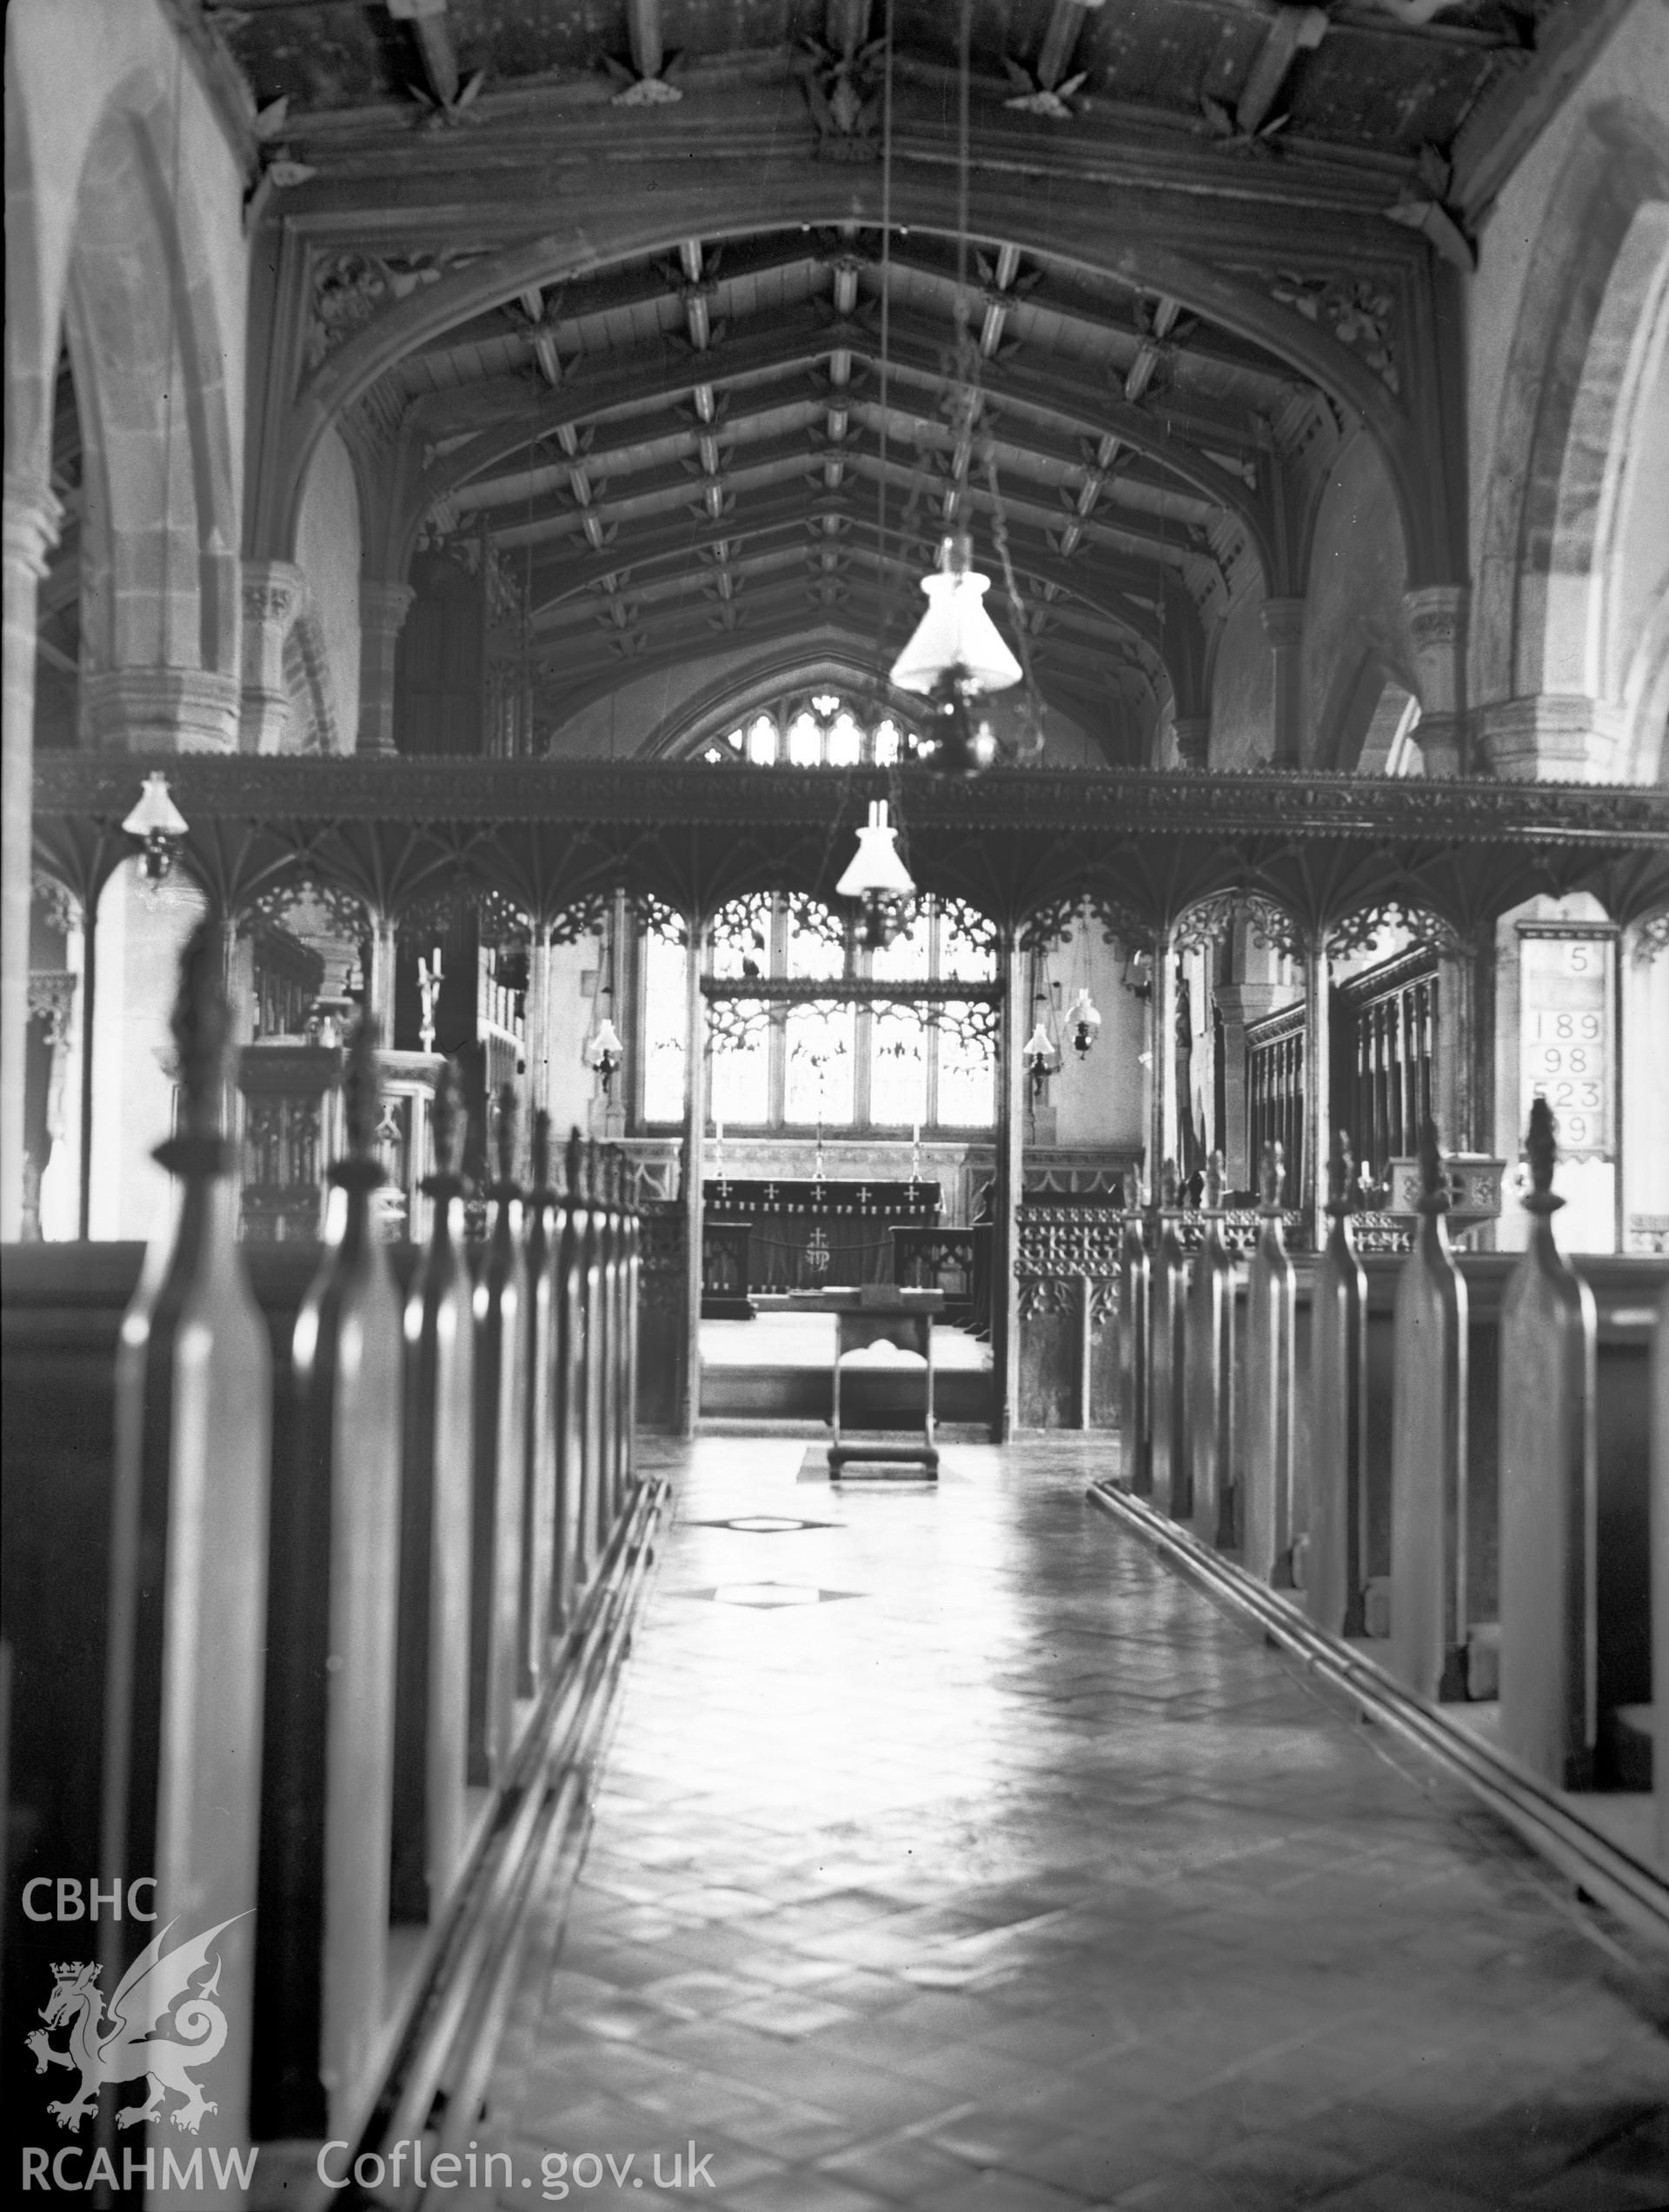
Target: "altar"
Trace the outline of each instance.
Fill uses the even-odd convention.
[[[893,1272],[891,1230],[896,1225],[936,1226],[942,1200],[937,1181],[766,1179],[734,1179],[721,1177],[703,1182],[703,1209],[708,1219],[748,1225],[748,1291],[776,1292],[892,1281]]]

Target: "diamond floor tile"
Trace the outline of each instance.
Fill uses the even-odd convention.
[[[790,2212],[1081,2212],[1116,2203],[1123,2212],[1480,2212],[1488,2203],[1621,2212],[1669,2199],[1668,1966],[1619,1959],[1591,1940],[1551,1874],[1459,1790],[1319,1697],[1287,1657],[1252,1637],[1082,1499],[1085,1479],[1106,1468],[1081,1442],[957,1450],[958,1485],[937,1491],[842,1490],[838,1524],[812,1518],[798,1441],[713,1438],[654,1454],[675,1478],[679,1512],[643,1618],[555,1970],[529,1962],[481,2125],[529,2174],[544,2156],[638,2156],[630,2199]],[[680,2189],[653,2188],[655,2150],[685,2160]]]

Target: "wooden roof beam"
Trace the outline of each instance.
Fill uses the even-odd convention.
[[[609,618],[620,621],[616,608],[629,606],[633,627],[646,620],[675,619],[696,602],[690,595],[694,588],[708,601],[720,571],[707,566],[647,581],[634,575],[614,603],[592,597],[572,597],[541,612],[535,634],[542,652],[560,638],[587,635]],[[1015,561],[1018,573],[1054,588],[1060,595],[1052,601],[1021,601],[1029,635],[1041,634],[1032,618],[1043,612],[1086,625],[1093,630],[1140,641],[1162,657],[1164,631],[1157,616],[1114,594],[1103,598],[1090,589],[1091,574],[1074,576],[1061,566],[1021,555]],[[800,580],[815,587],[822,576],[843,577],[856,568],[872,572],[875,589],[898,595],[900,563],[894,555],[882,556],[872,543],[856,536],[832,542],[827,552],[811,540],[801,541]],[[724,572],[733,588],[744,591],[750,580],[791,582],[796,575],[788,553],[755,542],[756,550],[729,563]],[[1014,609],[1000,592],[994,612],[1004,626],[1013,627]]]
[[[1068,74],[1087,15],[1100,10],[1105,0],[1055,0],[1034,67],[1034,76],[1041,90],[1052,90]]]
[[[430,92],[442,108],[449,108],[456,101],[460,87],[460,72],[447,15],[448,0],[387,0],[391,18],[409,23],[420,55]]]
[[[707,489],[701,478],[663,475],[621,499],[597,495],[588,508],[549,508],[494,533],[501,547],[522,547],[576,535],[595,521],[607,535],[610,527],[688,508]],[[1084,524],[1083,535],[1094,542],[1125,551],[1134,565],[1146,558],[1188,572],[1192,564],[1216,567],[1212,555],[1177,537],[1168,540],[1153,527],[1125,528],[1106,517]],[[807,470],[791,465],[805,459],[796,442],[781,442],[775,450],[761,454],[713,482],[725,495],[738,495],[758,487],[804,482]],[[1041,533],[1064,529],[1066,511],[1011,487],[1002,491],[1002,508],[1010,521],[1023,520]],[[882,468],[878,442],[848,441],[842,452],[854,472],[879,485]],[[889,448],[886,464],[887,481],[908,493],[916,486],[916,468],[905,455]],[[988,488],[976,478],[969,482],[964,495],[973,511],[983,512],[994,507]],[[616,566],[629,566],[630,539],[608,540]],[[940,516],[930,511],[920,516],[920,527],[936,537],[944,526]],[[854,519],[861,528],[867,521],[866,502],[854,502]],[[1120,537],[1138,541],[1134,557],[1118,545]]]
[[[561,389],[531,404],[529,386],[505,379],[474,392],[475,408],[498,416],[493,426],[432,464],[413,487],[410,528],[439,501],[540,437],[656,402],[669,401],[692,389],[691,357],[662,344],[606,373],[572,372]],[[983,382],[992,398],[1102,439],[1110,434],[1233,515],[1248,534],[1267,575],[1279,573],[1263,495],[1177,436],[1152,402],[1133,408],[1116,387],[1012,362],[989,364]],[[874,336],[867,326],[807,311],[782,317],[769,334],[721,341],[703,360],[716,388],[803,373],[841,345],[868,362],[874,358]],[[942,349],[905,331],[892,349],[894,374],[942,390],[946,381]],[[1256,462],[1267,456],[1262,434],[1255,429],[1233,438],[1212,437],[1220,448]],[[412,435],[438,428],[425,402],[407,415]]]
[[[828,536],[841,543],[873,530],[874,515],[864,515],[846,494],[821,494],[807,503],[796,496],[768,504],[760,502],[716,524],[696,519],[598,555],[581,554],[572,560],[535,561],[531,573],[534,618],[569,598],[594,590],[612,576],[637,581],[664,561],[685,562],[708,547],[723,543],[736,546],[781,536],[817,548]],[[1011,551],[1021,573],[1054,574],[1068,588],[1079,590],[1096,582],[1110,591],[1155,592],[1158,573],[1150,566],[1106,549],[1090,548],[1068,568],[1057,555],[1058,573],[1042,568],[1047,540],[1034,545],[1027,526],[1021,524],[1011,535]],[[912,563],[920,555],[922,573],[932,555],[934,532],[929,529],[918,538],[889,530],[886,558],[890,565]]]
[[[1235,121],[1239,131],[1248,139],[1254,138],[1272,110],[1299,52],[1317,48],[1331,26],[1326,10],[1313,5],[1282,4],[1269,22],[1265,37],[1236,106]]]
[[[574,676],[588,668],[612,668],[615,682],[627,681],[650,660],[688,654],[689,648],[733,638],[763,639],[803,628],[808,610],[845,610],[862,621],[869,654],[874,654],[878,636],[884,666],[909,632],[910,621],[892,592],[859,577],[821,591],[814,580],[795,578],[741,595],[722,612],[715,601],[655,620],[651,632],[647,625],[628,621],[612,635],[602,628],[552,640],[534,654],[534,667],[544,679]],[[1133,667],[1120,654],[1078,640],[1056,636],[1034,641],[1034,657],[1049,657],[1061,667],[1076,667],[1104,682],[1109,672]],[[1133,671],[1151,684],[1154,671],[1138,668]]]
[[[823,442],[783,420],[806,412],[807,397],[790,398],[774,408],[726,418],[721,436],[697,422],[671,419],[658,439],[631,438],[614,446],[588,443],[583,458],[593,475],[608,479],[619,496],[680,481],[671,471],[695,457],[708,476],[717,479],[736,461],[744,467],[765,448],[785,455],[797,446],[833,490],[849,460],[879,449],[879,407],[868,397],[854,406],[835,387],[821,395],[827,402]],[[1101,455],[1116,440],[1104,437],[1100,449],[1045,435],[1006,417],[992,433],[1000,468],[1062,502],[1063,527],[1073,528],[1073,514],[1086,519],[1111,481]],[[576,480],[583,469],[552,462],[490,484],[467,487],[455,497],[459,512],[509,511],[505,528],[523,535],[570,512],[559,498],[538,499],[568,479],[581,506],[591,503]],[[1174,490],[1174,479],[1137,478],[1164,496],[1178,497],[1183,511],[1173,515],[1116,501],[1103,513],[1110,525],[1161,545],[1193,550],[1216,505],[1196,494]],[[888,406],[888,448],[909,455],[913,478],[923,450],[941,457],[948,452],[946,426]],[[1054,464],[1085,479],[1076,489],[1027,467],[1028,463]],[[772,418],[781,428],[773,439]]]
[[[659,78],[664,60],[660,0],[627,0],[628,46],[633,65],[641,79]]]

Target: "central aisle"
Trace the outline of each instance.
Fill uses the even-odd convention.
[[[481,2136],[513,2156],[505,2206],[539,2202],[543,2181],[576,2202],[723,2205],[742,2212],[1058,2212],[1103,2203],[1199,2212],[1322,2204],[1331,2212],[1479,2212],[1506,2205],[1624,2212],[1669,2197],[1669,2049],[1647,2016],[1669,2001],[1577,1930],[1546,1871],[1462,1797],[1318,1699],[1298,1674],[1082,1499],[1106,1451],[1077,1442],[949,1450],[939,1492],[804,1478],[805,1443],[712,1438],[675,1452],[678,1510],[638,1644],[556,1967],[532,1947]]]

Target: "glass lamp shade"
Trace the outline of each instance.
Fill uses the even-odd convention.
[[[181,838],[188,833],[189,825],[171,798],[164,772],[158,771],[147,774],[139,800],[121,827],[130,835],[148,840],[154,837]]]
[[[623,1047],[611,1019],[605,1016],[588,1044],[586,1056],[590,1065],[595,1067],[601,1066],[606,1059],[612,1059],[616,1064],[623,1055]]]
[[[1041,1019],[1035,1026],[1033,1033],[1022,1049],[1023,1057],[1036,1068],[1054,1060],[1054,1046]]]
[[[857,831],[858,850],[835,887],[838,897],[861,899],[877,894],[904,898],[914,895],[915,886],[895,848],[896,830],[888,824],[887,801],[870,803],[868,825]]]
[[[946,538],[941,548],[939,572],[924,579],[921,588],[928,601],[928,609],[891,669],[891,681],[897,688],[928,695],[948,676],[968,694],[1002,691],[1021,681],[1022,670],[982,604],[990,580],[967,568],[967,541]]]
[[[139,800],[122,825],[124,833],[143,841],[143,869],[149,893],[170,873],[177,845],[185,838],[190,826],[172,800],[164,773],[158,771],[147,774]]]
[[[1091,999],[1088,989],[1080,988],[1067,1017],[1074,1030],[1074,1046],[1081,1057],[1087,1056],[1093,1046],[1103,1020]]]

